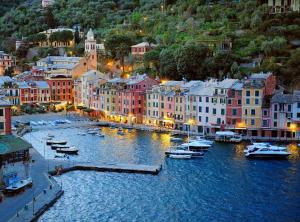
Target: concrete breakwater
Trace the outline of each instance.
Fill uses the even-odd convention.
[[[78,171],[76,170],[87,171],[108,172],[127,173],[149,174],[154,175],[158,175],[162,168],[161,164],[156,166],[146,165],[125,164],[119,164],[99,165],[82,164],[80,165],[76,165],[69,167],[62,167],[64,166],[59,167],[54,170],[49,172],[50,175],[58,175],[72,171]]]

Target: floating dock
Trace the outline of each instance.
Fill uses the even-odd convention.
[[[160,165],[148,165],[128,164],[111,164],[101,165],[81,164],[76,164],[76,165],[69,167],[64,167],[63,165],[59,168],[58,166],[55,171],[50,171],[49,174],[52,175],[58,175],[69,172],[74,171],[80,170],[83,171],[87,171],[108,172],[128,173],[132,173],[157,175],[158,175],[162,168],[162,166]]]

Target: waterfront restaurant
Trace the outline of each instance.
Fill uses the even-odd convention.
[[[0,138],[0,188],[2,185],[7,186],[15,181],[21,177],[28,177],[29,159],[30,159],[29,150],[32,146],[27,142],[20,138],[13,135],[1,135]],[[24,170],[23,172],[22,167]]]
[[[30,160],[29,149],[32,147],[31,144],[25,141],[21,138],[13,135],[11,135],[11,104],[6,100],[0,96],[0,191],[2,186],[7,186],[17,181],[19,177],[24,177],[28,178],[29,158]]]

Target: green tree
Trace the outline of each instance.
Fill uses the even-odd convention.
[[[16,54],[17,58],[25,58],[27,54],[29,48],[28,45],[22,44],[22,46],[21,44],[17,50],[16,49]]]
[[[74,38],[75,44],[79,44],[81,40],[79,34],[78,28],[77,26],[74,34]]]
[[[115,59],[119,59],[122,67],[123,73],[125,64],[124,62],[125,60],[125,55],[126,57],[129,53],[131,49],[131,47],[134,43],[133,44],[133,39],[129,36],[125,34],[111,34],[106,38],[105,45],[105,49],[109,52],[111,57]]]
[[[57,23],[55,19],[53,14],[52,9],[51,7],[47,7],[45,15],[45,19],[46,23],[47,24],[49,28],[55,28]]]
[[[160,64],[160,71],[161,77],[169,79],[174,79],[179,80],[180,78],[177,70],[177,66],[174,54],[174,48],[173,48],[169,47],[171,48],[166,48],[162,50],[159,56]]]
[[[5,69],[4,76],[7,76],[12,77],[14,72],[14,71],[13,67],[7,67],[9,68]]]
[[[284,82],[286,85],[295,86],[299,91],[300,87],[300,83],[299,85],[300,79],[300,49],[296,49],[291,55],[285,66],[282,78],[283,78]]]
[[[177,69],[180,75],[185,78],[189,80],[194,79],[204,79],[207,77],[205,72],[204,71],[204,61],[207,56],[209,50],[206,46],[193,43],[191,43],[180,47],[176,50],[175,54],[175,58],[177,66]]]
[[[160,50],[158,49],[154,49],[152,50],[151,50],[147,52],[143,55],[143,59],[144,65],[146,69],[154,67],[156,72],[158,73],[159,72]]]
[[[261,45],[261,49],[267,57],[268,56],[274,56],[282,52],[286,49],[287,43],[286,39],[282,37],[275,37],[273,40],[269,41],[270,40],[263,41]]]

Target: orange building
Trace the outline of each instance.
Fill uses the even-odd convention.
[[[71,75],[65,74],[56,74],[58,75],[53,75],[47,79],[47,81],[50,87],[51,91],[51,101],[54,102],[63,102],[65,101],[69,103],[73,103],[74,98],[73,89],[73,80]]]

